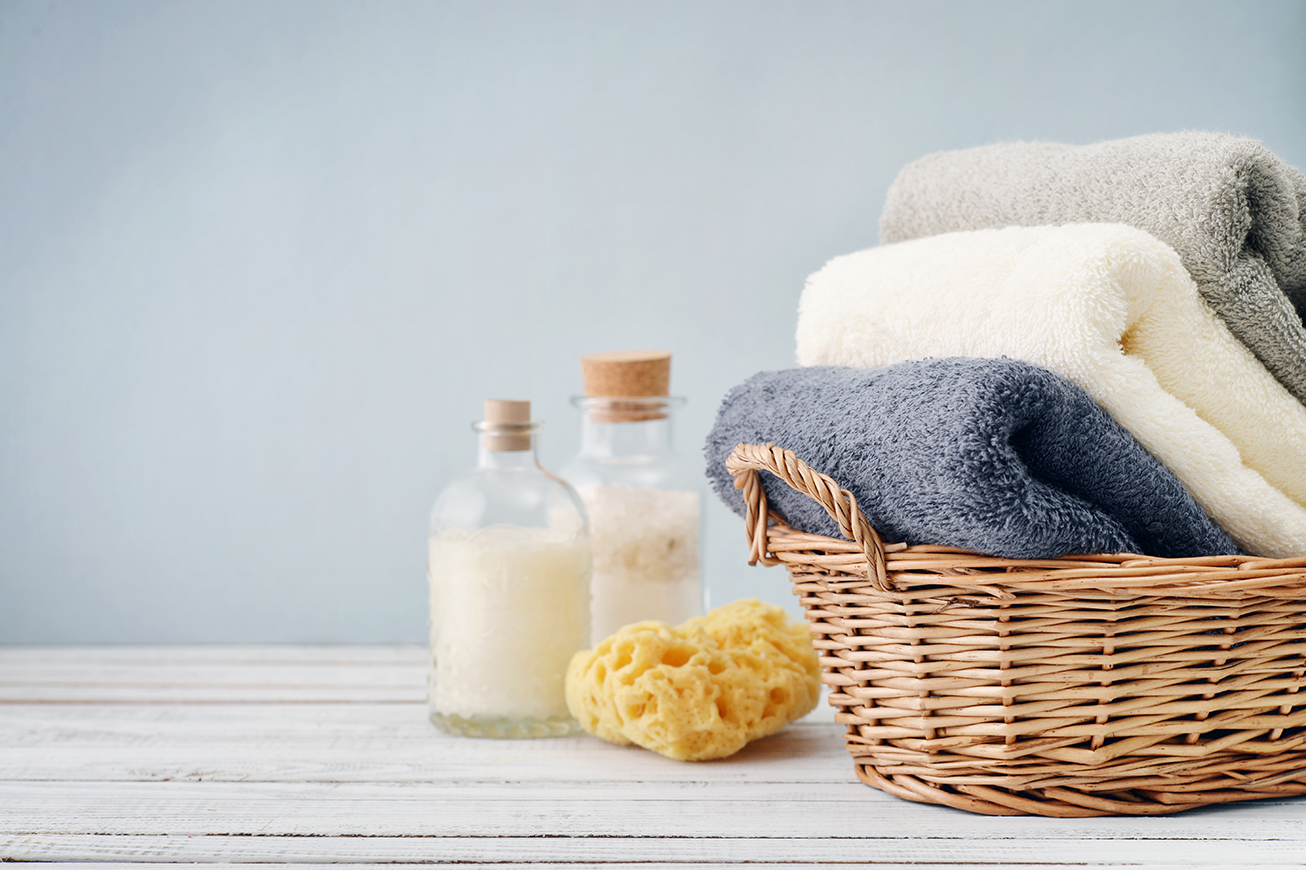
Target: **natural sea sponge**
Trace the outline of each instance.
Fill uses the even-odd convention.
[[[805,624],[789,620],[781,607],[746,598],[674,627],[654,620],[625,626],[591,650],[578,652],[571,660],[566,679],[566,700],[571,713],[588,732],[616,744],[633,743],[675,759],[697,761],[730,756],[750,741],[770,734],[813,710],[820,696],[820,667]]]

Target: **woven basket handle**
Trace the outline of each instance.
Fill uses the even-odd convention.
[[[784,520],[772,514],[758,472],[764,470],[773,474],[797,491],[810,497],[823,507],[839,527],[843,535],[859,545],[866,557],[869,568],[868,580],[880,591],[895,591],[887,576],[882,540],[858,508],[855,496],[840,487],[831,478],[812,469],[791,451],[768,444],[763,446],[741,443],[727,457],[726,468],[735,478],[735,486],[742,491],[747,513],[745,523],[750,543],[749,564],[777,565],[782,561],[767,553],[767,531],[770,519]]]

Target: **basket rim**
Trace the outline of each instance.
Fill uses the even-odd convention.
[[[749,564],[786,564],[792,570],[809,566],[824,574],[827,585],[870,588],[883,593],[904,593],[911,588],[948,586],[998,598],[1011,598],[1018,592],[1098,592],[1127,597],[1154,596],[1229,599],[1253,597],[1306,598],[1306,556],[1286,558],[1240,555],[1157,557],[1128,553],[1070,555],[1047,559],[1013,559],[944,546],[885,543],[857,506],[856,498],[831,478],[811,468],[791,451],[774,445],[739,444],[731,452],[726,463],[744,497],[750,549]],[[758,475],[765,470],[819,503],[838,524],[845,540],[796,530],[770,508]],[[845,580],[831,580],[830,573],[847,575]]]

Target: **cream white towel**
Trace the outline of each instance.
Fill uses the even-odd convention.
[[[797,357],[800,365],[880,366],[912,359],[947,356],[1012,357],[1044,365],[1082,387],[1185,483],[1198,502],[1247,551],[1272,557],[1306,556],[1306,408],[1296,401],[1203,304],[1195,286],[1173,249],[1140,230],[1118,224],[1077,224],[1057,227],[1019,227],[947,234],[878,247],[834,259],[809,279],[798,308]]]

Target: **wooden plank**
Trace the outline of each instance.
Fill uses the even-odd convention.
[[[161,653],[147,647],[85,647],[39,648],[0,647],[0,709],[10,704],[95,703],[425,703],[427,693],[427,648],[419,646],[361,647],[356,655],[352,647],[323,647],[303,650],[293,647],[219,647],[163,648]],[[810,719],[834,722],[834,710],[822,701]]]
[[[634,863],[614,862],[561,862],[547,861],[548,870],[711,870],[724,867],[738,866],[737,862],[718,862],[670,863],[643,861]],[[1019,870],[1064,870],[1069,867],[1091,867],[1103,870],[1137,870],[1141,865],[1153,870],[1191,870],[1195,866],[1214,866],[1210,865],[1160,863],[1132,861],[1122,862],[1072,862],[1057,864],[1021,864]],[[258,861],[259,866],[271,870],[351,870],[376,867],[377,863],[315,863],[311,862],[277,863]],[[110,863],[77,861],[78,870],[153,870],[164,862],[116,861]],[[749,861],[747,866],[759,870],[832,870],[829,863]],[[460,862],[458,866],[464,870],[537,870],[541,863],[494,862]],[[857,861],[856,866],[862,870],[923,870],[921,862],[891,863]],[[1223,869],[1252,868],[1256,870],[1301,870],[1302,865],[1293,863],[1263,863],[1253,860]],[[992,870],[999,866],[992,863],[944,863],[932,862],[925,866],[950,870]],[[385,866],[393,868],[430,868],[435,862],[425,860],[413,862],[383,861]],[[7,867],[49,870],[51,864],[47,862],[7,861]]]
[[[842,727],[810,718],[750,745],[731,758],[704,764],[678,763],[635,747],[617,747],[587,735],[539,740],[474,740],[442,734],[427,721],[425,704],[292,704],[195,704],[50,706],[46,705],[0,705],[0,779],[111,780],[416,781],[481,779],[490,773],[525,781],[631,778],[655,779],[854,782],[852,763],[842,745]]]
[[[407,758],[390,751],[318,753],[269,749],[237,753],[136,750],[109,757],[75,748],[33,758],[29,749],[0,749],[0,780],[135,782],[140,781],[338,782],[475,782],[489,779],[522,783],[573,782],[713,782],[734,781],[781,786],[792,783],[848,784],[870,789],[856,780],[851,762],[841,758],[826,766],[807,756],[787,757],[778,749],[774,760],[760,765],[761,755],[753,752],[731,764],[698,765],[691,771],[668,766],[644,766],[627,758],[644,750],[618,749],[623,755],[609,755],[606,750],[580,749],[570,757],[546,755],[486,760],[482,755],[451,759],[436,753]]]
[[[366,663],[425,667],[427,652],[426,644],[192,644],[182,645],[160,644],[106,644],[86,645],[0,644],[0,671],[22,665],[38,667],[56,664],[73,664],[93,666],[123,664],[145,668],[192,663],[212,663],[264,665],[291,664],[317,664],[325,667]]]
[[[549,870],[649,870],[651,866],[661,870],[711,870],[715,867],[732,866],[725,863],[657,863],[653,865],[645,861],[637,863],[579,863],[569,861],[549,863]],[[370,863],[277,863],[259,862],[267,870],[357,870],[361,867],[375,867]],[[97,862],[77,862],[81,870],[156,870],[159,863],[129,862],[101,863]],[[463,870],[538,870],[538,863],[502,863],[462,862],[458,867]],[[759,870],[783,866],[785,870],[829,870],[829,863],[776,863],[769,861],[750,861],[747,865]],[[875,863],[857,862],[860,870],[921,870],[921,863]],[[1019,870],[1062,870],[1066,867],[1085,867],[1087,863],[1024,863]],[[1238,867],[1254,867],[1258,870],[1301,870],[1299,863],[1256,863],[1242,862]],[[936,867],[946,866],[950,870],[994,870],[994,863],[931,863]],[[1093,867],[1105,869],[1135,869],[1140,866],[1138,861],[1093,863]],[[1192,863],[1148,863],[1149,870],[1192,870]],[[34,870],[48,870],[48,863],[13,861],[6,867],[30,867]],[[412,863],[387,862],[387,867],[430,867],[432,863],[424,861]]]
[[[0,705],[0,745],[54,746],[81,745],[91,746],[200,745],[212,746],[246,744],[281,745],[376,739],[425,743],[440,733],[429,723],[425,702],[369,704],[365,702],[301,704],[291,706],[273,702],[269,703],[195,704],[16,704]]]
[[[66,656],[46,661],[12,661],[0,657],[0,704],[29,703],[78,703],[241,702],[302,703],[308,701],[350,702],[377,701],[423,703],[427,694],[427,672],[424,652],[421,658],[380,658],[374,649],[372,658],[348,660],[347,650],[336,648],[333,657],[306,661],[244,658],[233,653],[231,658],[220,658],[213,652],[207,659],[189,660],[184,657],[101,662],[84,650],[82,661]]]
[[[0,780],[111,781],[217,780],[279,782],[450,782],[507,779],[520,782],[615,781],[719,781],[856,783],[852,762],[842,746],[837,725],[797,725],[749,745],[730,758],[697,764],[674,761],[633,746],[615,746],[586,735],[548,740],[514,741],[467,740],[443,735],[431,728],[425,738],[393,740],[384,735],[362,735],[347,739],[332,735],[299,741],[289,738],[208,744],[201,738],[176,742],[146,741],[130,746],[120,735],[110,742],[83,743],[78,741],[31,744],[0,739]]]
[[[425,700],[419,702],[374,704],[362,701],[291,704],[249,702],[192,704],[159,703],[143,704],[0,704],[0,745],[65,745],[74,744],[113,746],[176,745],[278,744],[350,741],[361,742],[371,739],[426,744],[437,738],[462,743],[465,739],[444,735],[430,724]],[[843,726],[835,726],[831,709],[818,709],[785,730],[815,726],[842,747]],[[494,741],[497,745],[510,746],[518,741]],[[553,746],[557,739],[549,740],[531,741]]]
[[[1012,864],[1061,867],[1111,864],[1136,866],[1153,861],[1163,865],[1236,867],[1293,866],[1306,862],[1306,848],[1299,842],[1259,841],[1052,839],[1033,836],[1003,840],[923,840],[915,837],[840,839],[654,837],[540,838],[341,837],[133,836],[0,835],[0,859],[25,861],[250,862],[412,862],[435,863],[469,862],[537,864],[560,862],[591,863],[639,863],[644,867],[681,863],[729,865],[745,863],[796,864],[860,863],[871,860],[885,864],[946,866]]]
[[[216,662],[146,667],[128,664],[85,666],[67,664],[45,667],[0,667],[0,686],[11,691],[37,687],[78,689],[88,686],[121,686],[188,687],[218,685],[233,688],[248,687],[371,686],[383,685],[426,690],[426,669],[421,666],[363,663],[342,663],[330,666],[318,664],[233,664]]]
[[[69,704],[188,703],[197,704],[220,703],[380,703],[425,703],[427,689],[413,687],[353,684],[338,686],[262,686],[219,684],[205,685],[121,685],[88,683],[83,685],[0,686],[0,704],[63,703]]]
[[[1116,817],[1076,819],[983,816],[901,800],[870,788],[816,786],[777,788],[734,783],[597,783],[544,786],[494,782],[453,786],[437,784],[135,783],[30,783],[0,783],[0,832],[10,835],[211,835],[407,837],[587,838],[600,837],[655,838],[663,836],[749,838],[854,838],[994,841],[1014,838],[1245,841],[1272,840],[1306,847],[1301,800],[1273,800],[1197,810],[1169,817]]]

